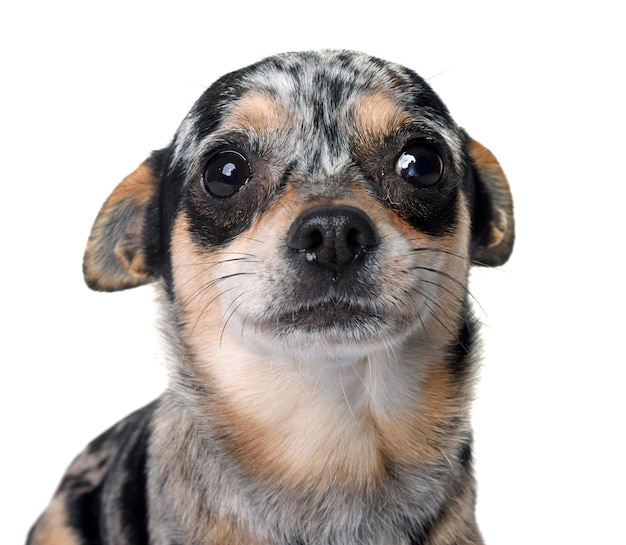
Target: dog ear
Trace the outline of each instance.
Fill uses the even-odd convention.
[[[473,235],[472,260],[476,265],[497,266],[504,264],[512,253],[515,236],[515,229],[512,197],[507,179],[500,165],[494,155],[483,145],[473,139],[469,139],[468,146],[473,168],[476,188],[473,218]]]
[[[134,287],[150,282],[158,275],[149,267],[145,242],[148,219],[148,208],[156,195],[158,179],[148,159],[127,177],[115,188],[102,207],[93,225],[88,241],[83,262],[83,270],[86,283],[92,289],[102,291],[116,291]]]

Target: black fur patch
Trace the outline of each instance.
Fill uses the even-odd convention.
[[[471,440],[462,446],[460,451],[459,458],[460,463],[466,468],[472,466],[473,456],[473,450]]]
[[[84,545],[96,545],[112,543],[119,545],[148,545],[146,490],[147,445],[150,432],[150,423],[157,401],[153,403],[132,414],[119,424],[105,432],[88,446],[86,452],[90,455],[97,455],[102,451],[110,451],[109,455],[102,458],[98,467],[89,467],[81,473],[68,475],[59,488],[67,493],[67,515],[69,524],[83,541]],[[102,479],[94,482],[95,476],[100,474],[99,469],[104,470]],[[113,497],[117,506],[113,509],[107,506]]]
[[[477,324],[476,320],[471,314],[468,309],[464,314],[464,318],[459,328],[456,340],[449,346],[447,352],[448,356],[447,360],[451,375],[456,379],[460,381],[464,380],[474,369],[472,358],[475,352],[475,348],[477,329]],[[465,305],[470,305],[466,300]]]

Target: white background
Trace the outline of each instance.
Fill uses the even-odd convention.
[[[269,2],[73,2],[4,2],[0,10],[0,257],[2,326],[0,356],[0,543],[19,543],[48,500],[69,460],[96,434],[158,394],[165,383],[151,287],[114,294],[91,293],[82,283],[81,262],[85,241],[98,208],[117,183],[153,150],[166,145],[181,119],[205,87],[222,74],[279,51],[332,47],[357,49],[407,65],[429,80],[461,125],[496,154],[510,178],[516,205],[518,240],[512,260],[501,269],[476,270],[471,289],[482,307],[486,351],[474,414],[479,492],[478,517],[488,544],[625,544],[624,366],[624,285],[625,147],[624,18],[617,2],[408,2],[319,2],[276,4]]]

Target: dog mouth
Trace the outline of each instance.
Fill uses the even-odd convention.
[[[406,322],[394,314],[363,302],[337,300],[330,298],[329,299],[306,303],[282,310],[274,318],[266,323],[265,330],[271,333],[274,338],[285,340],[297,340],[303,343],[328,343],[332,346],[364,346],[372,343],[379,344],[382,339],[389,339],[396,336],[399,331],[404,331]]]
[[[345,302],[329,299],[329,300],[306,304],[287,311],[279,315],[276,324],[279,329],[289,329],[293,328],[306,331],[315,332],[326,330],[349,329],[358,329],[362,327],[385,323],[385,317],[380,311],[370,306]]]

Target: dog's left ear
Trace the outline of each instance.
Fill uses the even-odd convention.
[[[84,256],[83,265],[84,278],[90,288],[100,291],[117,291],[141,285],[154,280],[157,276],[148,263],[146,245],[146,233],[150,230],[148,224],[148,209],[156,194],[158,180],[149,159],[122,180],[104,203],[93,225]]]
[[[474,172],[475,186],[475,198],[472,230],[473,236],[473,243],[471,255],[473,263],[478,265],[497,266],[504,264],[512,253],[515,236],[515,229],[512,197],[507,179],[500,165],[494,155],[485,147],[474,139],[469,139],[468,146]]]

